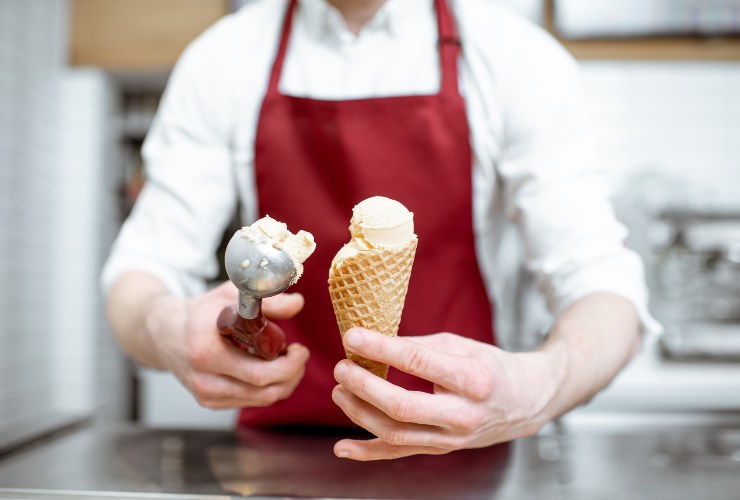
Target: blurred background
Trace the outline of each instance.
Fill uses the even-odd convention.
[[[144,182],[139,150],[174,61],[188,42],[209,25],[243,3],[220,0],[0,0],[0,450],[81,421],[136,421],[150,426],[228,428],[233,424],[234,413],[205,411],[168,375],[136,369],[118,352],[106,325],[98,277],[110,244]],[[605,393],[567,417],[576,421],[624,422],[625,413],[642,420],[656,414],[684,411],[713,419],[740,408],[740,23],[740,0],[506,0],[513,8],[550,30],[580,61],[600,164],[610,181],[618,214],[631,230],[630,244],[645,258],[652,295],[652,311],[666,327],[666,335],[648,342],[643,352]],[[532,287],[532,278],[518,264],[518,243],[514,236],[507,241],[502,264],[508,271],[498,308],[504,346],[517,351],[534,347],[551,321]]]

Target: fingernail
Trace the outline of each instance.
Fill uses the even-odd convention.
[[[362,333],[356,329],[352,329],[347,332],[347,345],[352,348],[356,348],[360,346],[362,342]]]
[[[335,377],[338,379],[343,379],[347,376],[348,370],[349,369],[345,362],[341,362],[336,366],[335,371]]]
[[[310,352],[308,348],[301,344],[295,343],[290,345],[289,345],[287,349],[290,352],[296,352],[300,351],[302,353],[306,360],[310,358]]]
[[[335,403],[338,403],[344,400],[345,396],[343,390],[339,389],[336,389],[332,391],[332,398]]]
[[[350,455],[348,451],[344,450],[341,450],[337,452],[337,457],[342,458],[348,458]]]

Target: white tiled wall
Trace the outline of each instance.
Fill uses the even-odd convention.
[[[625,174],[657,173],[675,177],[679,181],[688,181],[686,191],[675,196],[693,203],[737,203],[740,193],[738,182],[740,178],[740,63],[696,62],[673,63],[663,62],[582,62],[584,82],[593,120],[599,161],[613,173],[617,182],[632,177]]]
[[[58,416],[100,413],[101,407],[120,414],[119,398],[122,362],[105,331],[97,285],[97,274],[115,222],[114,192],[110,184],[116,168],[106,160],[114,142],[109,125],[115,91],[103,74],[92,72],[70,72],[66,67],[68,0],[0,0],[0,439],[18,439],[20,433],[55,425]]]
[[[656,247],[661,243],[650,218],[664,208],[740,210],[740,63],[698,62],[671,63],[665,62],[590,62],[582,64],[587,97],[591,111],[598,162],[609,172],[614,185],[615,202],[619,215],[631,230],[630,245],[642,254],[650,268]]]
[[[54,193],[54,172],[47,167],[54,162],[55,126],[56,121],[55,76],[64,63],[63,53],[59,52],[60,41],[65,39],[66,16],[63,1],[45,1],[3,0],[0,10],[0,142],[0,207],[2,220],[0,242],[0,430],[12,429],[29,420],[54,411],[52,369],[55,357],[51,348],[54,323],[51,309],[44,295],[50,284],[52,260],[49,235]]]
[[[123,171],[121,165],[117,115],[118,111],[119,89],[103,71],[91,69],[76,69],[63,71],[57,76],[59,125],[57,133],[56,179],[55,186],[56,203],[51,226],[52,236],[56,244],[52,258],[55,269],[53,286],[55,363],[54,378],[60,389],[55,392],[56,403],[60,408],[71,411],[96,408],[104,404],[104,415],[113,416],[125,412],[126,397],[124,364],[106,324],[98,281],[100,270],[119,225],[118,188]]]
[[[627,62],[602,61],[581,63],[587,101],[590,111],[598,161],[612,181],[617,214],[630,228],[630,245],[643,255],[650,276],[655,239],[651,232],[651,216],[664,207],[740,209],[740,63],[680,62]],[[612,385],[592,402],[586,411],[645,409],[677,410],[684,409],[740,408],[740,365],[667,364],[660,361],[655,344],[648,343],[642,353]],[[547,327],[550,322],[538,297],[531,289],[526,293],[525,330],[529,332]],[[536,335],[531,333],[527,342],[536,342]]]
[[[651,214],[665,206],[698,207],[740,207],[740,63],[700,62],[658,62],[587,61],[581,63],[585,96],[590,112],[592,139],[595,145],[595,160],[611,181],[618,215],[630,228],[630,245],[643,255],[649,267],[651,239],[649,221]],[[546,328],[550,322],[539,299],[529,290],[526,294],[529,309],[521,316],[528,338],[522,343],[526,347],[537,341],[534,332]],[[512,245],[512,254],[519,252],[516,245]],[[510,316],[504,308],[501,316]]]

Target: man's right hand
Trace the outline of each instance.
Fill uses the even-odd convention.
[[[146,365],[171,371],[194,396],[201,406],[212,409],[219,409],[268,406],[291,395],[303,377],[310,351],[304,346],[295,343],[288,346],[286,355],[267,361],[254,357],[226,342],[216,327],[216,320],[223,307],[237,303],[238,292],[230,281],[196,298],[184,299],[171,296],[163,288],[158,292],[147,279],[137,280],[145,273],[136,273],[140,276],[131,276],[116,285],[109,296],[109,317],[115,333],[124,350],[136,360]],[[283,294],[262,300],[263,312],[269,319],[286,319],[294,316],[303,308],[304,300],[301,294]],[[139,321],[130,319],[138,313]],[[131,317],[126,311],[134,313]]]

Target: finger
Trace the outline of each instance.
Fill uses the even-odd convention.
[[[404,337],[410,340],[445,353],[454,354],[462,356],[468,356],[473,352],[480,350],[480,343],[471,339],[462,337],[461,336],[445,332],[439,333],[409,337]]]
[[[249,407],[262,407],[271,405],[280,400],[287,398],[293,391],[297,383],[291,383],[277,384],[266,387],[256,387],[228,377],[208,374],[198,374],[193,380],[192,391],[201,406],[216,410]]]
[[[238,314],[236,306],[232,305],[224,307],[217,317],[216,324],[217,328],[222,335],[233,335],[233,328],[236,324],[238,320]]]
[[[399,446],[432,446],[444,448],[454,448],[457,444],[457,438],[447,435],[438,427],[395,421],[381,411],[340,386],[336,386],[332,393],[332,399],[352,421],[388,443]]]
[[[310,355],[309,351],[305,346],[298,344],[292,344],[288,348],[285,356],[279,356],[273,360],[269,361],[249,356],[254,361],[250,363],[242,362],[231,366],[231,375],[235,378],[256,386],[261,387],[298,380],[303,376],[306,364]]]
[[[266,317],[273,319],[290,319],[301,311],[305,302],[303,295],[299,293],[283,293],[276,296],[265,298],[262,302],[262,310]]]
[[[208,293],[219,297],[229,301],[231,303],[235,302],[238,297],[238,291],[234,284],[230,281],[225,281],[208,292]]]
[[[471,362],[470,358],[444,352],[410,339],[402,337],[389,337],[374,331],[360,328],[351,328],[342,339],[346,349],[364,357],[390,365],[402,371],[432,382],[453,392],[467,394],[467,390],[476,380],[478,374],[474,371],[475,363]]]
[[[408,391],[374,375],[350,361],[343,360],[337,364],[334,374],[338,383],[358,397],[379,409],[392,419],[397,421],[437,426],[453,429],[464,427],[463,417],[470,413],[462,406],[460,398],[453,395],[428,394],[423,392]]]
[[[444,449],[426,446],[398,446],[390,444],[380,439],[377,438],[364,441],[346,439],[335,443],[334,450],[335,455],[341,458],[347,458],[360,461],[382,460],[395,459],[420,454],[438,455],[445,454],[451,451]]]
[[[255,388],[247,394],[238,399],[238,407],[265,407],[287,398],[292,394],[303,377],[303,372],[300,377],[284,383],[276,384],[261,388]]]
[[[298,344],[291,344],[287,349],[286,356],[279,356],[273,360],[269,361],[250,355],[227,342],[221,342],[223,348],[217,350],[211,360],[209,368],[218,374],[225,375],[257,387],[266,387],[270,385],[287,382],[302,377],[310,353],[305,346]]]

